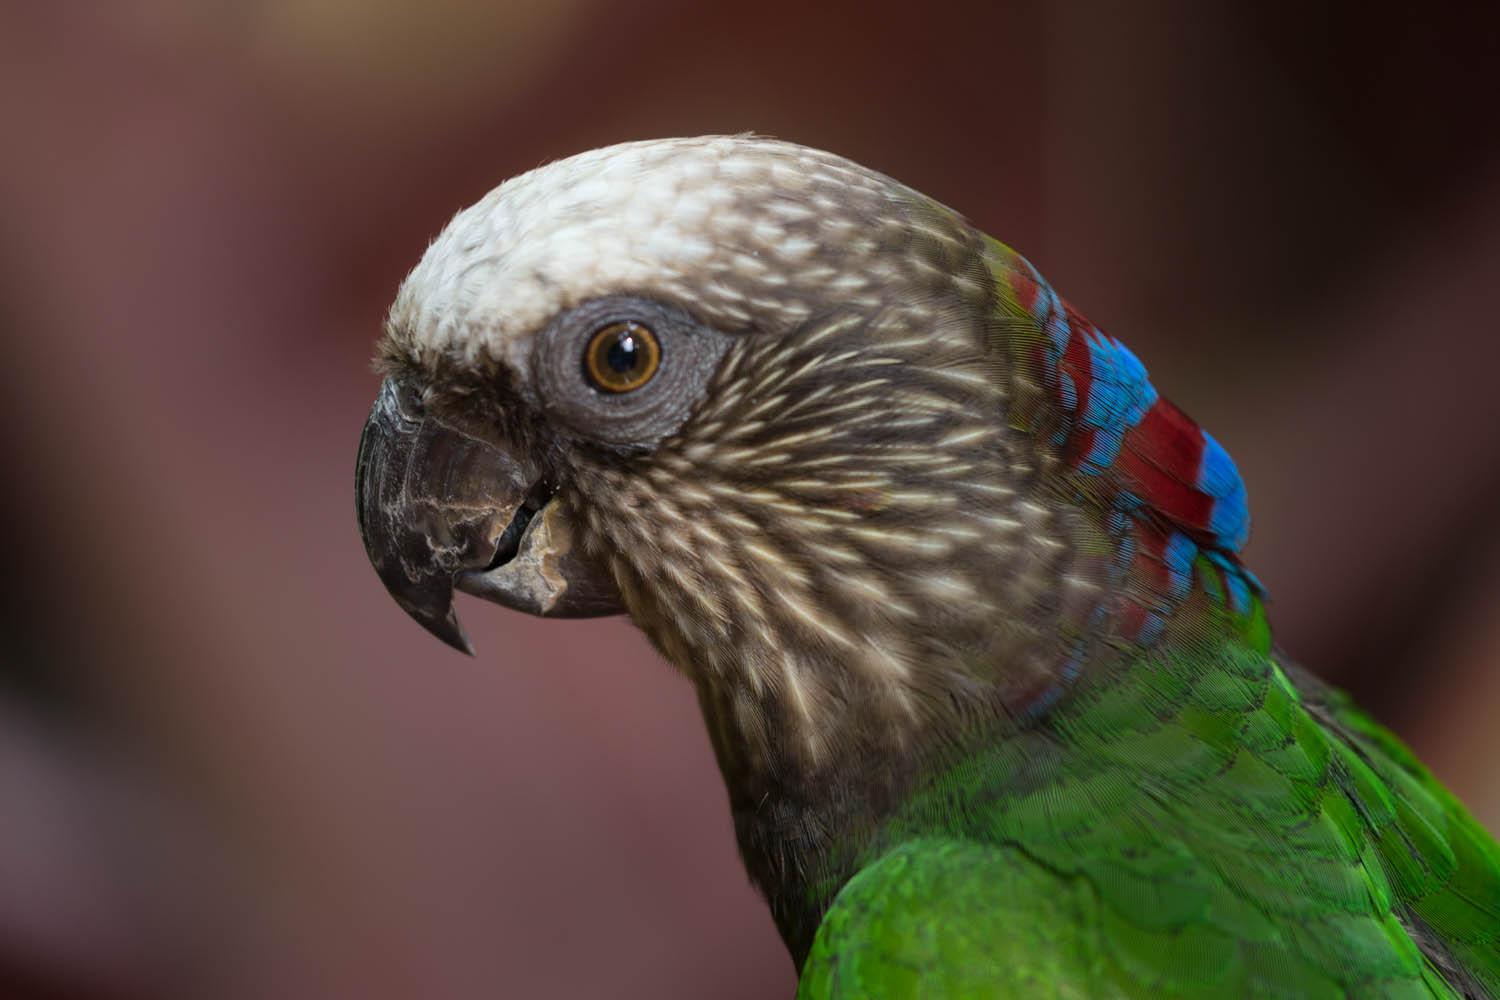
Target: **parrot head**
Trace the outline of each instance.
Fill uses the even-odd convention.
[[[985,238],[951,211],[894,181],[829,153],[756,137],[718,137],[633,143],[577,155],[510,180],[451,220],[400,287],[378,354],[385,379],[363,433],[357,469],[359,522],[369,557],[394,599],[433,634],[461,650],[469,646],[452,608],[455,589],[531,614],[562,617],[627,613],[697,686],[713,732],[817,761],[833,748],[876,750],[940,716],[1015,703],[1062,671],[1108,587],[1110,551],[1097,524],[1047,494],[1050,455],[1006,416],[1026,390],[1007,365],[1007,329]]]
[[[538,616],[628,615],[694,684],[727,789],[742,855],[794,952],[804,955],[821,912],[815,898],[850,874],[850,851],[927,775],[1023,732],[1089,678],[1108,684],[1132,653],[1160,642],[1211,641],[1220,625],[1267,643],[1255,580],[1237,559],[1250,527],[1243,483],[1224,449],[1153,388],[1137,358],[1066,304],[1026,260],[922,194],[830,153],[750,136],[629,143],[568,158],[510,180],[452,219],[400,287],[378,353],[384,380],[361,439],[357,469],[358,522],[370,560],[397,603],[443,641],[469,650],[452,605],[455,590]],[[1019,742],[1042,768],[1058,744],[1045,736]]]

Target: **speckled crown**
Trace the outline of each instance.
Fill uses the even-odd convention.
[[[634,142],[581,153],[512,178],[454,217],[405,280],[391,310],[388,352],[420,364],[442,354],[472,361],[482,351],[493,361],[517,366],[534,333],[558,312],[595,296],[648,289],[657,298],[689,306],[701,319],[724,331],[787,328],[810,317],[818,302],[830,297],[846,306],[875,306],[899,262],[879,253],[882,236],[911,225],[900,207],[922,197],[890,179],[830,153],[764,138],[719,136]]]

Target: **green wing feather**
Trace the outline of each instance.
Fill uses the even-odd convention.
[[[1155,652],[1107,681],[1081,689],[1044,721],[931,782],[889,826],[829,910],[804,967],[800,997],[1010,996],[1295,997],[1500,997],[1500,848],[1399,742],[1344,699],[1241,637],[1207,653]]]

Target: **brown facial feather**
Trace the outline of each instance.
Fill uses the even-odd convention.
[[[791,943],[810,931],[804,879],[832,841],[869,827],[893,805],[917,771],[968,742],[1024,724],[1027,710],[1100,635],[1094,612],[1109,602],[1111,547],[1096,524],[1053,496],[1048,451],[1006,422],[1011,377],[982,237],[954,213],[884,177],[825,153],[760,140],[693,140],[626,152],[660,197],[609,184],[589,203],[580,184],[519,178],[458,218],[402,287],[381,352],[388,365],[429,388],[432,406],[482,420],[486,402],[497,408],[494,427],[521,427],[560,486],[555,501],[592,559],[608,566],[631,617],[696,687],[730,796],[745,861]],[[548,422],[533,374],[550,325],[607,296],[639,297],[685,313],[728,343],[686,414],[635,449],[591,444],[582,421],[566,436]],[[559,202],[568,241],[538,226],[549,196]]]
[[[828,842],[870,825],[893,804],[916,772],[999,727],[1019,726],[1034,696],[1055,684],[1107,592],[1108,566],[1096,529],[1068,507],[1041,504],[1033,439],[1006,426],[1004,389],[979,311],[928,292],[918,307],[896,302],[871,314],[849,312],[818,318],[781,337],[745,335],[733,344],[690,421],[653,451],[627,461],[578,460],[562,495],[594,555],[608,561],[632,619],[695,685],[726,782],[745,860],[790,936],[811,917],[797,888]]]

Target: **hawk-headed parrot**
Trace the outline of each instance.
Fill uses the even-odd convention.
[[[451,220],[401,285],[377,353],[384,380],[359,446],[359,523],[371,561],[397,603],[440,639],[468,648],[451,604],[455,589],[544,617],[626,614],[694,686],[728,792],[740,853],[800,971],[801,997],[1500,997],[1500,848],[1394,736],[1285,657],[1271,639],[1261,585],[1240,559],[1250,526],[1244,483],[1224,447],[1157,390],[1134,353],[1070,306],[1025,258],[922,194],[843,158],[789,143],[745,136],[638,142],[584,153],[511,179]]]

